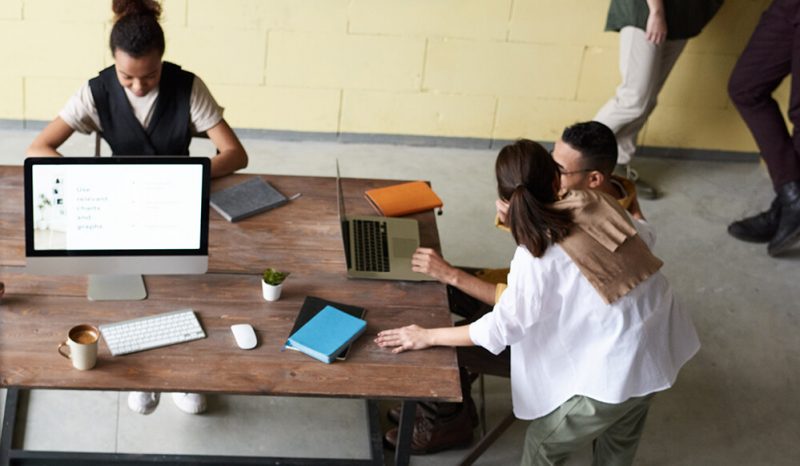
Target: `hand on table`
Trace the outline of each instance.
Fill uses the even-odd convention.
[[[392,353],[398,353],[409,350],[418,350],[427,348],[432,346],[427,329],[414,325],[382,331],[378,333],[375,343],[384,348],[387,347],[393,348]]]

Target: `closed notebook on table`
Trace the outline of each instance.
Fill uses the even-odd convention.
[[[235,222],[257,214],[283,205],[288,202],[288,198],[278,191],[262,178],[257,176],[242,183],[211,193],[209,200],[211,206],[221,215],[230,222]]]
[[[304,301],[294,323],[293,327],[288,335],[292,335],[322,310],[327,306],[331,306],[351,315],[356,318],[363,319],[366,313],[366,309],[362,307],[336,302],[313,296],[307,296]],[[338,360],[345,360],[351,347],[349,344],[337,357]],[[285,348],[298,351],[300,351],[294,347],[287,341]]]
[[[330,363],[349,345],[366,330],[366,321],[352,316],[331,306],[326,306],[296,332],[290,336],[288,341],[291,346],[308,355],[325,363]]]
[[[414,181],[365,191],[365,197],[381,215],[392,217],[401,216],[443,207],[441,200],[426,182],[420,181]]]

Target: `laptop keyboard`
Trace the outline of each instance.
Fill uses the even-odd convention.
[[[390,271],[389,262],[389,256],[387,236],[387,227],[386,222],[381,221],[359,220],[352,220],[353,228],[355,248],[355,270],[359,271],[378,272],[386,272]]]

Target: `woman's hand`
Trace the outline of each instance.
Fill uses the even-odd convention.
[[[509,206],[508,202],[498,198],[495,202],[497,219],[498,217],[500,224],[508,226],[507,219]]]
[[[391,347],[393,353],[399,353],[408,350],[418,350],[427,348],[433,346],[428,329],[423,328],[416,325],[410,325],[405,327],[381,331],[375,340],[376,344],[381,347]]]

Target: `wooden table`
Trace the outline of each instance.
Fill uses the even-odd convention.
[[[437,283],[348,280],[337,213],[335,178],[262,176],[287,196],[301,191],[302,197],[280,208],[231,225],[214,211],[210,213],[209,274],[186,276],[145,276],[149,299],[129,302],[94,302],[86,300],[86,277],[26,276],[24,269],[24,221],[21,167],[0,166],[0,280],[5,282],[6,294],[0,303],[0,386],[16,388],[165,391],[189,391],[210,393],[340,397],[405,400],[397,462],[406,465],[414,400],[461,401],[455,351],[445,348],[394,355],[372,343],[377,331],[414,322],[424,326],[451,326],[444,286]],[[80,323],[102,324],[186,307],[194,308],[207,334],[207,339],[113,358],[104,343],[100,344],[97,367],[90,371],[76,371],[54,351],[70,327]],[[302,301],[308,294],[367,308],[368,331],[355,342],[347,361],[326,365],[297,352],[281,350]],[[396,181],[342,179],[348,215],[369,214],[372,210],[362,196],[364,189],[388,185]],[[267,265],[291,271],[280,300],[269,304],[261,298],[260,273]],[[238,323],[251,323],[259,336],[259,346],[250,352],[236,348],[229,326]],[[440,248],[433,212],[417,214],[423,245]],[[212,191],[243,181],[250,175],[234,175],[212,182]],[[4,427],[4,444],[11,435]],[[219,376],[207,377],[209,370]],[[9,390],[9,400],[17,395]]]

